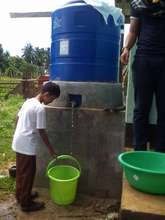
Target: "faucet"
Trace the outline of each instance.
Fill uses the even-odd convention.
[[[82,96],[78,94],[68,94],[69,98],[69,106],[73,108],[80,107],[82,103]]]

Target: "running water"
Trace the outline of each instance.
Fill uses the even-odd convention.
[[[71,109],[71,127],[74,128],[74,107],[75,103],[73,101],[71,104],[72,111]]]
[[[70,154],[72,155],[73,151],[73,139],[74,125],[74,109],[75,103],[73,102],[71,102],[71,128],[70,143],[70,150],[71,150]]]

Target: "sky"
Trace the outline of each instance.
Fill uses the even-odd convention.
[[[22,54],[22,48],[24,48],[27,43],[31,43],[35,47],[50,47],[51,25],[51,18],[10,18],[9,13],[12,12],[17,12],[40,11],[52,11],[60,4],[56,2],[62,3],[65,0],[0,0],[1,4],[0,9],[0,41],[5,51],[7,50],[13,56]]]
[[[51,39],[51,18],[10,18],[9,12],[21,12],[50,11],[54,11],[60,5],[64,4],[67,0],[0,0],[1,4],[0,9],[0,44],[2,44],[4,50],[9,52],[13,56],[17,56],[15,55],[22,56],[22,50],[29,42],[35,47],[45,48],[50,47]],[[113,0],[103,0],[112,4]],[[102,1],[100,0],[90,0],[93,1]]]

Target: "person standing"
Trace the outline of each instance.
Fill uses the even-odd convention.
[[[17,201],[20,205],[22,211],[28,212],[40,210],[44,208],[44,202],[36,202],[32,200],[36,197],[37,193],[32,191],[33,183],[35,175],[36,167],[36,155],[38,144],[39,137],[41,138],[45,144],[49,152],[54,158],[56,154],[53,147],[49,141],[46,131],[46,118],[44,104],[46,105],[50,103],[55,99],[59,97],[60,93],[60,89],[58,85],[52,82],[47,82],[42,86],[41,91],[36,97],[32,98],[26,100],[18,113],[16,129],[14,135],[12,144],[12,148],[16,153],[16,197]]]
[[[122,52],[121,57],[121,64],[128,64],[130,49],[135,45],[133,44],[137,43],[137,48],[134,62],[132,67],[133,73],[133,81],[135,94],[134,97],[135,104],[133,122],[133,145],[135,150],[147,150],[148,135],[149,125],[149,115],[151,108],[153,98],[153,94],[155,94],[156,102],[157,116],[157,136],[156,141],[155,150],[159,152],[165,152],[165,98],[164,94],[165,82],[165,17],[165,0],[132,0],[131,3],[131,10],[130,25],[129,32],[126,38],[125,45]]]

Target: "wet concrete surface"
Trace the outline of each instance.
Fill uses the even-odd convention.
[[[132,187],[128,182],[125,176],[123,178],[123,188],[122,192],[121,209],[121,216],[122,220],[129,220],[127,219],[134,220],[148,220],[146,219],[153,220],[164,220],[165,218],[165,195],[157,195],[141,192]]]
[[[98,220],[118,220],[118,211],[120,205],[118,201],[106,198],[101,198],[79,194],[74,204],[67,206],[61,206],[57,205],[51,201],[48,190],[43,188],[36,188],[40,196],[36,201],[45,201],[45,208],[44,210],[28,213],[22,212],[19,206],[16,202],[14,195],[4,196],[4,198],[0,200],[0,220],[37,220],[35,219],[42,220]]]

